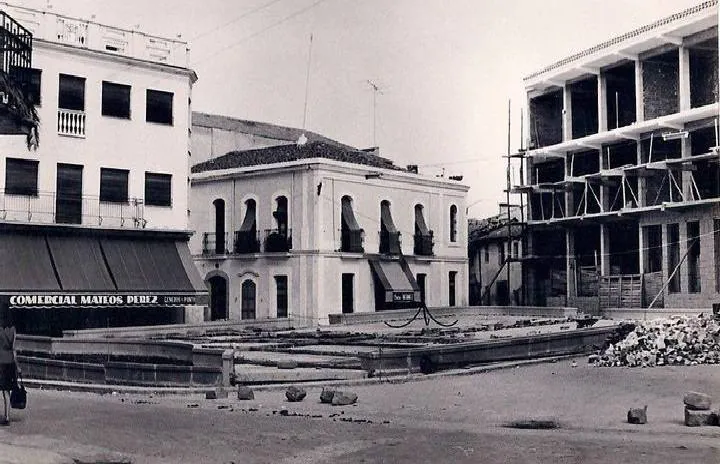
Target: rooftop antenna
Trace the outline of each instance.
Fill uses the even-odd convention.
[[[308,102],[310,83],[311,60],[312,56],[313,34],[311,32],[309,39],[309,46],[306,76],[305,97],[304,101],[303,120],[302,127],[305,131],[306,127],[308,108]]]
[[[373,121],[373,146],[375,147],[377,146],[376,137],[376,98],[377,94],[383,95],[382,91],[376,83],[368,79],[366,82],[371,87],[372,91],[372,99]]]

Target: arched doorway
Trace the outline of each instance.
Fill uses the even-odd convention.
[[[256,286],[254,282],[248,279],[243,282],[241,288],[241,319],[256,319]]]
[[[210,288],[210,298],[211,320],[219,320],[228,318],[227,291],[227,282],[225,278],[221,276],[212,276],[208,281]]]

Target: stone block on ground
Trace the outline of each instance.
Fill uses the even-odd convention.
[[[320,395],[320,399],[321,403],[327,404],[331,404],[335,393],[335,392],[336,391],[323,388]]]
[[[708,425],[712,425],[714,420],[714,415],[711,411],[703,410],[692,410],[685,407],[685,425],[689,427],[695,427]]]
[[[218,388],[218,389],[213,390],[206,392],[206,399],[224,399],[228,398],[228,392],[223,389]]]
[[[711,398],[709,395],[699,392],[689,391],[685,393],[683,401],[687,409],[693,410],[697,410],[702,411],[709,410],[711,406]]]
[[[280,369],[294,369],[298,367],[298,365],[297,361],[293,360],[278,360],[276,364],[277,368]]]
[[[358,396],[354,392],[335,391],[332,400],[332,406],[341,406],[350,405],[356,403]]]
[[[254,400],[254,394],[253,390],[249,387],[245,386],[238,386],[237,395],[238,400]]]
[[[290,386],[286,391],[285,395],[288,401],[293,402],[300,402],[305,398],[307,394],[305,390],[301,388],[293,386]]]
[[[642,408],[633,408],[629,409],[627,415],[627,419],[628,423],[635,424],[647,424],[647,405]]]

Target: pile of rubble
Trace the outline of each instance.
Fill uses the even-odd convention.
[[[715,364],[720,363],[720,321],[701,315],[695,318],[679,317],[639,322],[621,339],[609,344],[605,350],[590,356],[589,362],[602,367],[620,366],[629,367],[650,367],[666,365],[680,365]]]

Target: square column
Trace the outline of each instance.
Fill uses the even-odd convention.
[[[678,70],[679,82],[679,86],[678,90],[679,96],[679,111],[689,110],[691,106],[690,68],[689,48],[684,47],[679,47],[679,66]]]
[[[610,250],[610,240],[608,228],[607,224],[600,224],[600,274],[603,276],[608,276],[610,273],[610,258],[609,254]]]
[[[597,91],[598,103],[598,132],[602,132],[607,131],[607,82],[605,74],[600,73],[597,79],[598,87]]]
[[[574,234],[572,230],[568,229],[566,232],[566,300],[568,305],[572,305],[574,300],[577,295],[576,280],[575,244],[574,239]]]
[[[643,72],[643,67],[642,63],[639,59],[635,59],[635,84],[636,106],[636,122],[644,121],[644,95]]]
[[[572,140],[572,107],[571,88],[569,83],[565,83],[563,87],[563,108],[562,112],[563,132],[563,141],[567,141]]]

